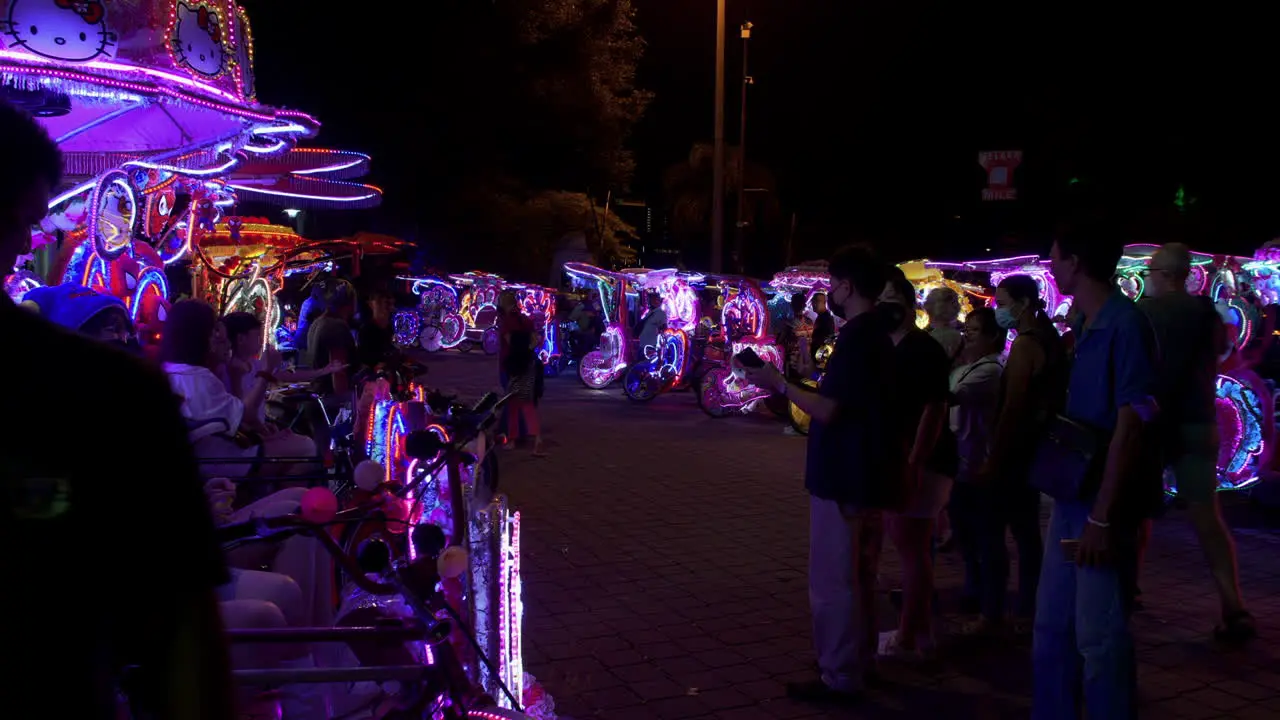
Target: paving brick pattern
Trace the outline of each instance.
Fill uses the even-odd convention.
[[[952,643],[934,668],[883,667],[888,683],[856,708],[832,710],[791,701],[784,696],[783,683],[812,677],[806,583],[807,503],[801,480],[804,440],[784,434],[780,423],[766,416],[713,420],[698,410],[690,393],[667,395],[645,406],[629,402],[618,387],[591,393],[572,376],[549,380],[541,412],[551,458],[536,461],[520,448],[503,458],[502,484],[523,514],[526,665],[555,697],[562,715],[579,720],[762,720],[800,718],[1022,718],[1029,713],[1030,659],[1026,646],[976,647]],[[1280,532],[1263,528],[1238,530],[1242,583],[1264,638],[1241,651],[1215,647],[1208,635],[1218,609],[1199,551],[1184,519],[1174,510],[1156,529],[1142,582],[1147,610],[1136,616],[1143,718],[1280,719],[1280,652],[1272,640],[1280,635]],[[435,383],[471,395],[487,390],[496,371],[494,359],[448,353],[430,358]],[[937,570],[945,626],[953,627],[960,566],[955,555],[942,555]],[[881,585],[890,588],[897,576],[896,559],[887,547]],[[882,630],[894,624],[887,602],[881,615]]]

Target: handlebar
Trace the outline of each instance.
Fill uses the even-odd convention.
[[[501,397],[491,392],[482,397],[471,409],[453,415],[448,423],[454,431],[452,439],[445,441],[436,433],[429,431],[414,431],[405,438],[405,452],[408,457],[420,460],[430,460],[446,450],[458,450],[467,445],[481,433],[490,427],[496,419],[498,413],[514,395],[510,394]]]

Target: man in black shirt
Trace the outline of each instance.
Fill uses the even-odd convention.
[[[400,354],[393,341],[392,319],[395,309],[394,300],[391,295],[383,291],[374,291],[369,296],[370,315],[362,324],[357,334],[357,353],[362,366],[372,368],[384,363],[396,361]]]
[[[229,669],[214,590],[228,578],[176,400],[165,378],[123,353],[66,332],[0,295],[0,328],[23,347],[0,355],[0,378],[6,379],[8,420],[0,436],[0,629],[0,645],[14,658],[0,687],[0,705],[12,713],[67,718],[116,718],[114,688],[123,665],[143,666],[143,691],[159,718],[228,720],[232,717]],[[59,184],[61,160],[58,148],[30,117],[0,102],[0,150],[7,161],[0,182],[0,265],[6,274],[29,248],[31,226],[43,218],[51,191]]]
[[[894,428],[882,419],[893,412],[894,348],[882,319],[872,309],[885,284],[886,268],[867,250],[849,247],[836,254],[829,265],[832,287],[828,296],[834,313],[846,319],[817,393],[787,382],[772,365],[746,372],[756,386],[774,389],[811,416],[805,476],[810,499],[810,597],[815,643],[821,675],[816,681],[788,685],[790,696],[809,701],[841,702],[857,699],[872,668],[878,641],[874,614],[876,578],[883,532],[882,511],[897,508],[901,501],[901,454],[896,451]]]

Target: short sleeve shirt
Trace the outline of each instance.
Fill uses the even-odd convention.
[[[1137,306],[1150,320],[1157,338],[1160,357],[1156,389],[1162,413],[1177,425],[1202,425],[1216,423],[1216,380],[1218,359],[1214,345],[1216,327],[1221,321],[1211,301],[1204,297],[1192,296],[1182,291],[1140,300]]]
[[[1141,407],[1150,405],[1154,396],[1156,376],[1152,360],[1152,327],[1132,301],[1117,291],[1109,299],[1092,322],[1078,332],[1068,387],[1066,416],[1108,432],[1116,427],[1119,409],[1126,406]]]
[[[176,632],[172,610],[208,595],[229,579],[177,402],[164,376],[134,358],[57,328],[0,297],[0,326],[28,350],[0,354],[0,377],[9,378],[6,402],[22,410],[21,420],[9,423],[0,437],[0,576],[0,644],[13,657],[0,690],[0,702],[6,708],[29,707],[37,697],[42,713],[54,718],[114,719],[112,687],[118,667],[154,658],[155,645]],[[150,559],[166,558],[162,573]]]
[[[903,457],[897,446],[893,426],[882,419],[893,411],[894,347],[882,322],[874,313],[865,313],[852,319],[841,329],[818,391],[822,396],[836,400],[838,410],[829,422],[812,421],[809,431],[806,464],[806,489],[815,497],[865,509],[895,509],[901,502],[904,490],[901,479]]]
[[[899,373],[897,377],[897,411],[899,439],[902,448],[908,452],[914,443],[921,419],[927,406],[939,403],[945,405],[948,399],[951,362],[942,345],[925,331],[912,328],[899,342],[895,348],[895,363]],[[953,477],[958,460],[955,438],[948,427],[943,430],[932,455],[924,461],[926,469]]]
[[[1095,428],[1107,440],[1118,424],[1119,409],[1131,406],[1148,419],[1155,410],[1154,396],[1156,377],[1152,354],[1154,345],[1152,326],[1133,302],[1117,290],[1078,336],[1070,375],[1065,415]],[[1158,504],[1162,489],[1159,471],[1129,473],[1121,495],[1116,501],[1123,518],[1135,513],[1145,516]],[[1151,447],[1143,447],[1144,458]]]

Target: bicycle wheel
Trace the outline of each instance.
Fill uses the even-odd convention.
[[[500,348],[500,340],[498,331],[496,327],[489,327],[483,332],[481,342],[484,352],[488,355],[493,355],[498,353]]]
[[[441,329],[435,323],[427,325],[422,329],[419,342],[420,346],[425,350],[429,352],[435,352],[441,349],[442,345],[442,336]]]
[[[647,367],[638,364],[629,367],[624,377],[624,390],[629,399],[636,402],[648,402],[656,398],[659,393],[660,381],[650,373]]]
[[[725,382],[732,372],[727,368],[721,366],[710,370],[702,377],[698,391],[700,398],[700,406],[703,411],[710,416],[717,419],[726,417],[733,413],[733,408],[726,407]]]

